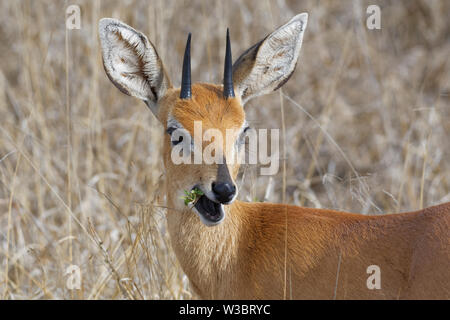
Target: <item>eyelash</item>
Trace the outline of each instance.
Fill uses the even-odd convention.
[[[247,126],[249,127],[247,127],[243,130],[239,139],[238,140],[238,145],[241,145],[246,144],[246,140],[244,139],[245,137],[245,133],[252,127]]]
[[[166,132],[166,133],[170,135],[178,128],[173,127],[171,127],[167,129]]]

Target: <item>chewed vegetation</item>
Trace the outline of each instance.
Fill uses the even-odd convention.
[[[24,0],[20,1],[0,1],[0,215],[0,299],[191,299],[195,296],[172,251],[165,223],[164,180],[161,152],[162,127],[143,103],[119,92],[108,80],[102,67],[97,27],[100,17],[114,17],[146,33],[157,49],[175,85],[180,86],[182,58],[187,33],[192,32],[192,80],[221,83],[226,28],[230,27],[234,60],[249,46],[298,13],[309,12],[309,21],[296,71],[281,91],[252,100],[246,107],[247,118],[253,128],[281,128],[283,133],[281,170],[275,176],[259,176],[258,166],[243,166],[238,180],[240,200],[278,202],[375,214],[415,210],[450,200],[450,19],[450,2],[445,0],[363,1],[265,0],[193,1],[163,0],[145,1],[74,1],[81,9],[81,30],[65,30],[65,1]],[[381,7],[381,30],[366,29],[366,6],[375,3]],[[69,290],[75,273],[78,269],[81,281],[79,290]]]

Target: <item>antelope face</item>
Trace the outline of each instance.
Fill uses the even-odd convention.
[[[168,176],[177,177],[174,181],[168,181],[169,187],[169,192],[174,192],[179,199],[184,195],[184,191],[200,190],[203,194],[193,206],[193,210],[198,214],[202,222],[207,225],[214,225],[221,222],[225,216],[224,205],[229,205],[235,200],[238,192],[235,180],[239,167],[238,157],[242,155],[244,148],[244,137],[247,126],[244,111],[239,99],[234,97],[224,98],[222,87],[206,84],[194,84],[191,90],[191,97],[187,99],[178,99],[168,108],[166,124],[167,135],[164,146],[165,164]],[[183,159],[176,159],[181,153],[185,155]],[[178,204],[184,206],[183,201],[177,200]]]
[[[239,158],[243,152],[243,139],[248,126],[245,120],[244,105],[251,98],[274,91],[283,85],[289,78],[295,69],[307,21],[307,13],[298,15],[247,50],[232,65],[230,38],[227,30],[227,44],[225,56],[224,79],[222,85],[191,83],[190,53],[191,35],[189,34],[184,55],[181,88],[177,90],[173,87],[156,50],[145,35],[123,23],[113,19],[101,19],[99,25],[99,30],[104,68],[109,78],[123,93],[142,99],[166,129],[164,144],[164,160],[167,178],[167,196],[170,206],[181,212],[191,211],[196,213],[204,224],[210,226],[219,224],[225,217],[224,206],[231,204],[236,198],[238,192],[235,180],[239,167]],[[185,193],[193,190],[200,190],[202,194],[193,205],[192,209],[186,207],[182,198]]]

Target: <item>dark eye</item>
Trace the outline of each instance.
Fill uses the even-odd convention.
[[[243,131],[243,133],[246,133],[250,128],[250,126],[247,126]]]
[[[179,140],[173,140],[171,136],[171,141],[172,145],[177,145],[183,141],[183,136],[179,136],[178,139]],[[166,131],[168,134],[172,136],[172,133],[178,129],[180,129],[175,127],[171,127],[166,130]]]
[[[171,141],[173,145],[177,145],[183,141],[183,136],[181,136],[177,139],[179,140],[171,140]]]

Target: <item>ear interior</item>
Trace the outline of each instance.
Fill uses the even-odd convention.
[[[235,86],[241,97],[243,104],[253,97],[271,92],[276,90],[286,83],[295,69],[302,43],[304,31],[305,31],[308,17],[307,13],[303,13],[294,17],[287,23],[279,28],[243,53],[238,59],[233,66],[233,75]]]
[[[99,32],[101,43],[103,62],[105,70],[109,78],[120,91],[127,94],[138,98],[144,101],[152,108],[156,107],[156,103],[165,93],[167,89],[171,86],[170,81],[164,69],[162,62],[153,46],[144,34],[117,20],[106,18],[99,21]]]

